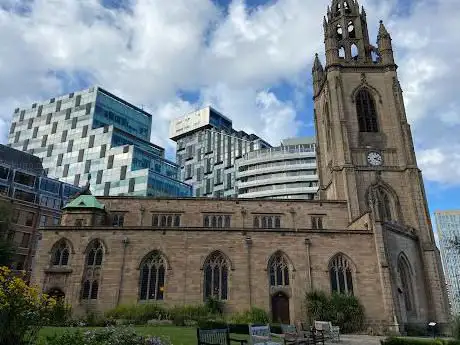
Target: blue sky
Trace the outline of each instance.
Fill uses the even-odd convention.
[[[257,133],[275,145],[285,137],[314,135],[310,70],[315,52],[324,60],[322,21],[330,0],[87,0],[82,2],[73,0],[0,0],[0,143],[5,143],[13,109],[55,96],[97,84],[151,112],[154,116],[152,141],[167,148],[171,156],[175,146],[168,138],[169,121],[201,106],[211,104],[233,120],[235,128]],[[406,105],[407,115],[412,127],[419,165],[423,169],[430,210],[459,208],[460,176],[460,104],[456,92],[460,71],[456,67],[460,62],[460,39],[458,35],[456,18],[460,17],[460,3],[447,0],[385,0],[361,0],[367,11],[371,40],[375,42],[379,19],[383,19],[392,36]]]

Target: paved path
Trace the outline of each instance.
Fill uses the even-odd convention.
[[[328,345],[330,344],[351,345],[380,345],[380,340],[385,339],[385,337],[372,336],[362,335],[351,335],[345,334],[347,335],[341,335],[340,338],[340,343],[334,342],[336,343],[328,342],[327,343]]]

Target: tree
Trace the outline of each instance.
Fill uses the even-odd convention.
[[[9,239],[9,233],[13,230],[11,225],[12,209],[11,204],[5,201],[0,201],[0,266],[8,266],[12,263],[15,252],[15,246],[12,240]]]

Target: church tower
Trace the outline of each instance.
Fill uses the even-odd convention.
[[[375,47],[369,41],[367,17],[364,8],[360,8],[357,0],[333,0],[323,21],[326,58],[324,68],[317,54],[312,69],[317,138],[318,170],[320,181],[320,199],[348,201],[348,222],[352,223],[369,212],[375,224],[369,224],[376,236],[376,252],[380,257],[382,284],[390,284],[388,299],[392,299],[395,304],[385,306],[400,322],[419,321],[431,318],[439,323],[447,318],[447,309],[444,279],[438,250],[435,244],[421,173],[417,165],[410,126],[407,121],[402,92],[394,59],[391,36],[381,21]],[[424,288],[413,288],[412,296],[420,311],[407,310],[409,303],[407,298],[399,296],[404,289],[400,288],[402,279],[397,279],[401,252],[408,257],[408,265],[419,268],[419,275],[411,278]],[[410,254],[404,253],[404,241],[400,235],[412,238]]]

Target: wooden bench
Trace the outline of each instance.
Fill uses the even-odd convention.
[[[246,340],[234,339],[230,338],[230,333],[228,328],[214,329],[205,329],[197,328],[197,337],[198,345],[229,345],[233,342],[241,343],[239,345],[244,345],[248,342]]]

